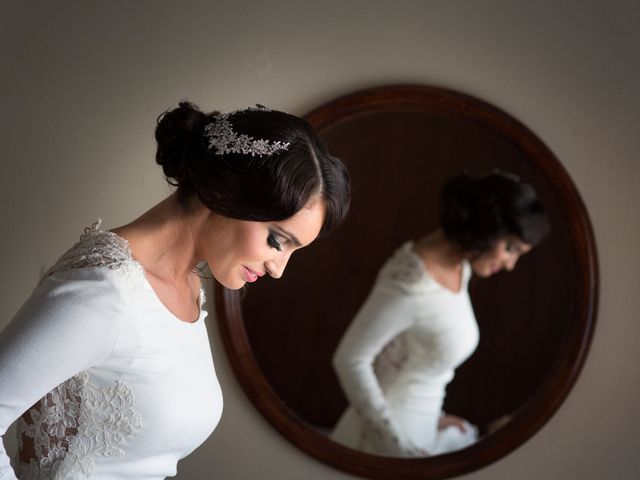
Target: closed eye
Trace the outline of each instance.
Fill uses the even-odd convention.
[[[276,234],[272,232],[271,231],[268,235],[267,242],[270,247],[274,248],[278,251],[282,251],[282,246],[280,242],[279,242]]]
[[[508,242],[505,247],[505,250],[510,253],[519,252],[519,249],[515,243],[509,242]]]

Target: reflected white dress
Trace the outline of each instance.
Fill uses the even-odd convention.
[[[17,418],[20,448],[29,446],[36,454],[27,462],[15,461],[13,470],[0,441],[0,479],[87,479],[104,480],[127,479],[162,479],[176,474],[177,462],[197,447],[210,435],[220,418],[222,407],[221,391],[215,374],[205,322],[204,298],[201,290],[199,318],[193,323],[182,322],[162,304],[146,279],[142,266],[133,259],[126,241],[113,233],[99,230],[96,223],[49,271],[6,329],[0,333],[0,434],[4,435],[7,429]]]
[[[462,285],[459,294],[448,290],[430,277],[422,261],[413,250],[413,242],[407,242],[393,254],[380,271],[373,289],[343,337],[334,356],[334,367],[350,405],[338,422],[332,434],[332,439],[349,447],[377,455],[407,457],[439,454],[464,448],[477,440],[477,429],[468,423],[466,434],[453,425],[438,432],[438,422],[441,415],[446,386],[453,378],[455,369],[471,355],[477,346],[479,333],[467,288],[472,270],[467,261],[463,263]]]

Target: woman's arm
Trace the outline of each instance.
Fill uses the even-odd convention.
[[[60,384],[80,372],[106,359],[115,344],[125,309],[118,273],[105,268],[96,267],[73,270],[53,275],[44,280],[35,290],[10,323],[0,334],[0,435],[4,435],[13,422],[47,393]],[[0,442],[0,480],[16,479],[2,442]]]
[[[385,288],[375,287],[361,308],[341,340],[333,359],[333,364],[341,385],[350,403],[360,417],[364,426],[380,446],[381,454],[404,456],[424,455],[406,437],[398,426],[388,405],[373,368],[374,359],[386,345],[399,334],[413,325],[415,316],[415,297],[408,293]]]

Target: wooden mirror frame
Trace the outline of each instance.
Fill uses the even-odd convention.
[[[329,465],[349,473],[367,478],[384,479],[443,479],[469,473],[500,459],[524,443],[548,421],[565,399],[575,382],[585,361],[595,327],[598,298],[598,262],[593,231],[584,205],[570,177],[559,161],[540,139],[516,119],[492,105],[464,94],[440,88],[410,85],[394,85],[363,90],[339,98],[316,109],[304,116],[317,131],[361,114],[392,107],[415,108],[429,112],[459,116],[480,124],[507,139],[531,161],[560,202],[572,245],[573,261],[577,275],[574,298],[576,307],[569,327],[570,335],[545,382],[523,408],[502,428],[482,438],[475,444],[463,450],[433,457],[410,459],[375,456],[350,449],[337,443],[308,425],[283,403],[268,383],[254,357],[243,321],[240,292],[226,289],[217,283],[215,289],[216,309],[221,335],[233,369],[250,400],[274,427],[297,447]]]

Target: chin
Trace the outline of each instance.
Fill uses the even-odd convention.
[[[246,282],[243,280],[228,280],[219,282],[226,288],[232,290],[236,290],[240,289],[246,285]]]
[[[246,282],[242,282],[230,284],[226,283],[220,282],[224,287],[230,290],[238,290],[245,286]]]
[[[245,286],[246,282],[241,279],[236,279],[222,278],[214,273],[212,271],[213,276],[217,282],[226,288],[230,290],[238,290]]]

